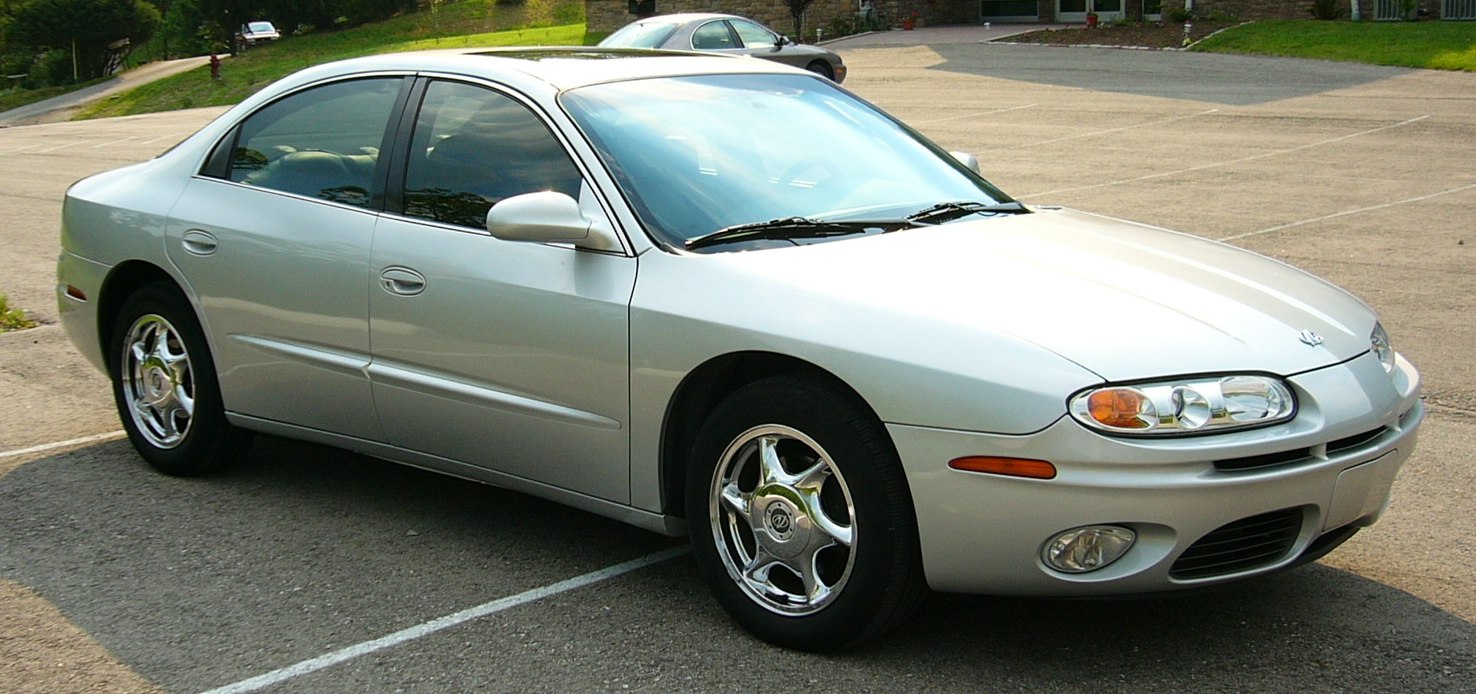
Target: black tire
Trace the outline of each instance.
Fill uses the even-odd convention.
[[[251,434],[226,422],[212,355],[190,304],[174,287],[164,284],[149,284],[129,296],[116,317],[107,348],[116,406],[128,437],[141,456],[158,471],[174,476],[197,476],[220,470],[240,458],[251,441]]]
[[[834,73],[829,64],[825,61],[817,59],[809,63],[806,67],[807,70],[817,74],[829,80],[834,81]]]
[[[758,637],[776,645],[816,652],[843,650],[880,635],[912,616],[926,594],[912,502],[901,465],[879,422],[856,399],[822,381],[800,376],[778,376],[746,385],[721,402],[699,431],[689,465],[686,494],[687,514],[695,559],[718,601],[738,623]]]

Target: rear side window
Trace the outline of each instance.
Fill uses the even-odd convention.
[[[648,22],[642,22],[628,25],[601,41],[599,45],[607,47],[652,48],[659,48],[674,33],[677,27],[671,24]]]
[[[532,192],[555,191],[578,197],[582,177],[562,145],[534,113],[515,99],[487,88],[454,82],[435,81],[428,86],[415,127],[405,172],[404,213],[408,216],[483,230],[488,209],[501,199]]]
[[[692,42],[693,48],[701,50],[717,50],[737,48],[726,22],[722,21],[714,21],[701,26],[692,34]]]
[[[288,96],[252,114],[240,126],[225,174],[230,181],[355,206],[368,207],[381,145],[403,80],[397,77],[354,80],[313,88]]]

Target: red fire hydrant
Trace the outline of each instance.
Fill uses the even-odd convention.
[[[210,56],[209,62],[212,80],[220,80],[220,72],[221,60],[213,51]]]

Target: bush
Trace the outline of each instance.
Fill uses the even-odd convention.
[[[73,66],[71,53],[67,50],[51,49],[37,55],[30,69],[30,75],[26,81],[26,85],[31,88],[37,88],[69,84],[73,82]]]
[[[1342,14],[1343,4],[1340,0],[1314,0],[1309,10],[1312,16],[1318,20],[1335,20],[1340,18]]]

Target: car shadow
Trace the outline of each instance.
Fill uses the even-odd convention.
[[[1411,69],[1340,62],[1206,53],[992,44],[941,44],[931,49],[945,60],[931,70],[1089,90],[1240,106],[1275,102],[1350,88],[1416,72]]]
[[[28,462],[0,479],[0,574],[37,591],[124,663],[169,690],[200,690],[251,677],[481,604],[675,546],[682,543],[539,499],[318,446],[260,437],[242,465],[206,479],[178,479],[155,474],[120,440]],[[1320,565],[1204,592],[1146,598],[1080,601],[933,595],[918,616],[890,635],[856,651],[824,656],[777,649],[742,633],[708,595],[689,556],[494,616],[306,678],[293,691],[361,691],[394,682],[433,682],[437,691],[519,690],[548,691],[630,688],[660,691],[754,691],[800,683],[815,691],[1026,690],[1031,691],[1467,691],[1476,680],[1476,626],[1398,589]]]

